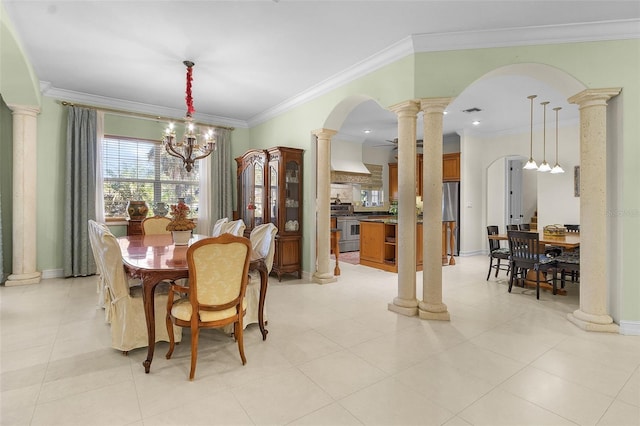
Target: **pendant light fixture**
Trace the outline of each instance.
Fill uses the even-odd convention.
[[[555,164],[550,173],[554,174],[558,174],[565,173],[563,169],[560,165],[558,161],[558,117],[559,111],[563,108],[559,107],[552,108],[555,112],[555,117],[556,127],[555,131],[556,153],[556,159]]]
[[[543,107],[543,161],[538,168],[538,172],[549,172],[551,169],[550,165],[546,161],[546,107],[549,102],[545,101],[540,103]]]
[[[182,139],[177,139],[173,123],[170,123],[163,136],[163,143],[168,154],[182,160],[187,172],[191,171],[196,160],[202,159],[210,155],[216,148],[216,140],[214,136],[213,129],[208,129],[204,134],[200,134],[193,120],[193,114],[195,110],[193,106],[192,89],[192,70],[195,64],[189,60],[182,63],[187,67],[186,82],[186,98],[187,112],[184,120],[185,130]]]
[[[538,95],[531,95],[527,97],[530,101],[531,106],[530,107],[530,157],[528,161],[523,168],[527,170],[534,170],[539,169],[534,159],[532,154],[533,140],[533,101]]]

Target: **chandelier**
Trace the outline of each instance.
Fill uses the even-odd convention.
[[[542,132],[543,144],[543,160],[539,167],[533,158],[533,103],[537,95],[531,95],[526,97],[530,100],[530,155],[529,159],[523,168],[527,170],[537,170],[540,172],[550,172],[553,174],[564,173],[564,171],[558,162],[558,112],[563,108],[559,107],[552,108],[555,112],[556,127],[555,131],[556,157],[556,162],[554,167],[552,168],[546,160],[546,111],[547,105],[551,102],[545,101],[540,103],[543,107],[543,128]]]
[[[195,161],[206,157],[212,153],[216,148],[216,138],[215,140],[213,129],[209,129],[203,134],[199,134],[192,116],[195,111],[191,91],[192,83],[192,69],[195,64],[189,60],[182,63],[187,67],[186,80],[186,101],[187,111],[184,121],[185,127],[184,136],[180,139],[176,139],[176,135],[174,123],[169,123],[169,127],[165,131],[162,142],[168,154],[181,159],[187,172],[191,171]]]

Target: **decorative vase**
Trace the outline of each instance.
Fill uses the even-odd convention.
[[[177,246],[181,246],[188,245],[189,240],[191,237],[192,231],[190,230],[186,230],[188,231],[171,231],[172,233],[174,244]]]
[[[127,212],[131,220],[141,220],[147,217],[148,211],[148,206],[144,200],[129,200],[127,207]]]
[[[167,214],[169,210],[165,202],[157,202],[154,207],[153,210],[155,216],[165,217]]]

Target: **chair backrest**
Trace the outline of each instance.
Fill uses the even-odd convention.
[[[518,226],[518,230],[523,231],[530,231],[530,224],[519,224]]]
[[[226,216],[225,218],[219,219],[215,222],[214,227],[213,225],[211,236],[214,237],[221,235],[222,231],[222,225],[228,222],[228,218]]]
[[[490,252],[492,252],[497,249],[501,248],[500,245],[500,241],[498,240],[493,239],[489,238],[488,240],[489,244],[489,248]],[[493,235],[498,235],[499,233],[499,227],[497,226],[487,226],[487,232],[488,236]]]
[[[519,230],[517,224],[509,224],[511,225],[506,225],[507,232],[508,231],[515,231]]]
[[[241,303],[244,297],[248,279],[248,272],[251,250],[251,244],[249,239],[228,234],[223,234],[219,236],[200,240],[190,246],[187,251],[187,258],[189,273],[190,301],[195,311],[201,309],[211,311],[228,309]]]
[[[566,224],[564,226],[566,230],[566,232],[571,233],[579,233],[580,231],[580,225],[576,225]]]
[[[172,233],[165,228],[171,221],[171,219],[167,217],[155,216],[153,217],[149,217],[144,219],[141,224],[142,226],[142,231],[143,235],[169,234]]]
[[[244,231],[246,227],[243,220],[235,220],[222,224],[221,229],[221,234],[228,233],[237,236],[243,236]]]
[[[105,285],[109,290],[111,301],[112,303],[121,298],[129,295],[128,280],[124,269],[120,247],[114,235],[105,227],[97,229],[97,243],[98,255],[104,279]]]
[[[278,230],[276,226],[271,223],[258,225],[251,231],[250,235],[253,251],[261,257],[265,259],[265,264],[269,273],[270,273],[272,268],[275,250],[275,238]]]
[[[532,265],[540,262],[539,245],[539,234],[534,232],[520,231],[507,231],[511,260],[521,265]]]
[[[96,265],[97,270],[98,274],[102,275],[102,265],[100,260],[101,254],[99,250],[99,234],[100,230],[105,230],[110,232],[107,226],[101,223],[99,223],[93,220],[88,220],[88,227],[90,244]]]

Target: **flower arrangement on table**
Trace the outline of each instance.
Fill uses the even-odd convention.
[[[171,222],[167,223],[166,229],[169,231],[189,231],[194,229],[197,225],[190,219],[188,219],[190,209],[184,202],[180,201],[175,205],[171,205],[171,209],[170,214],[172,218]]]

